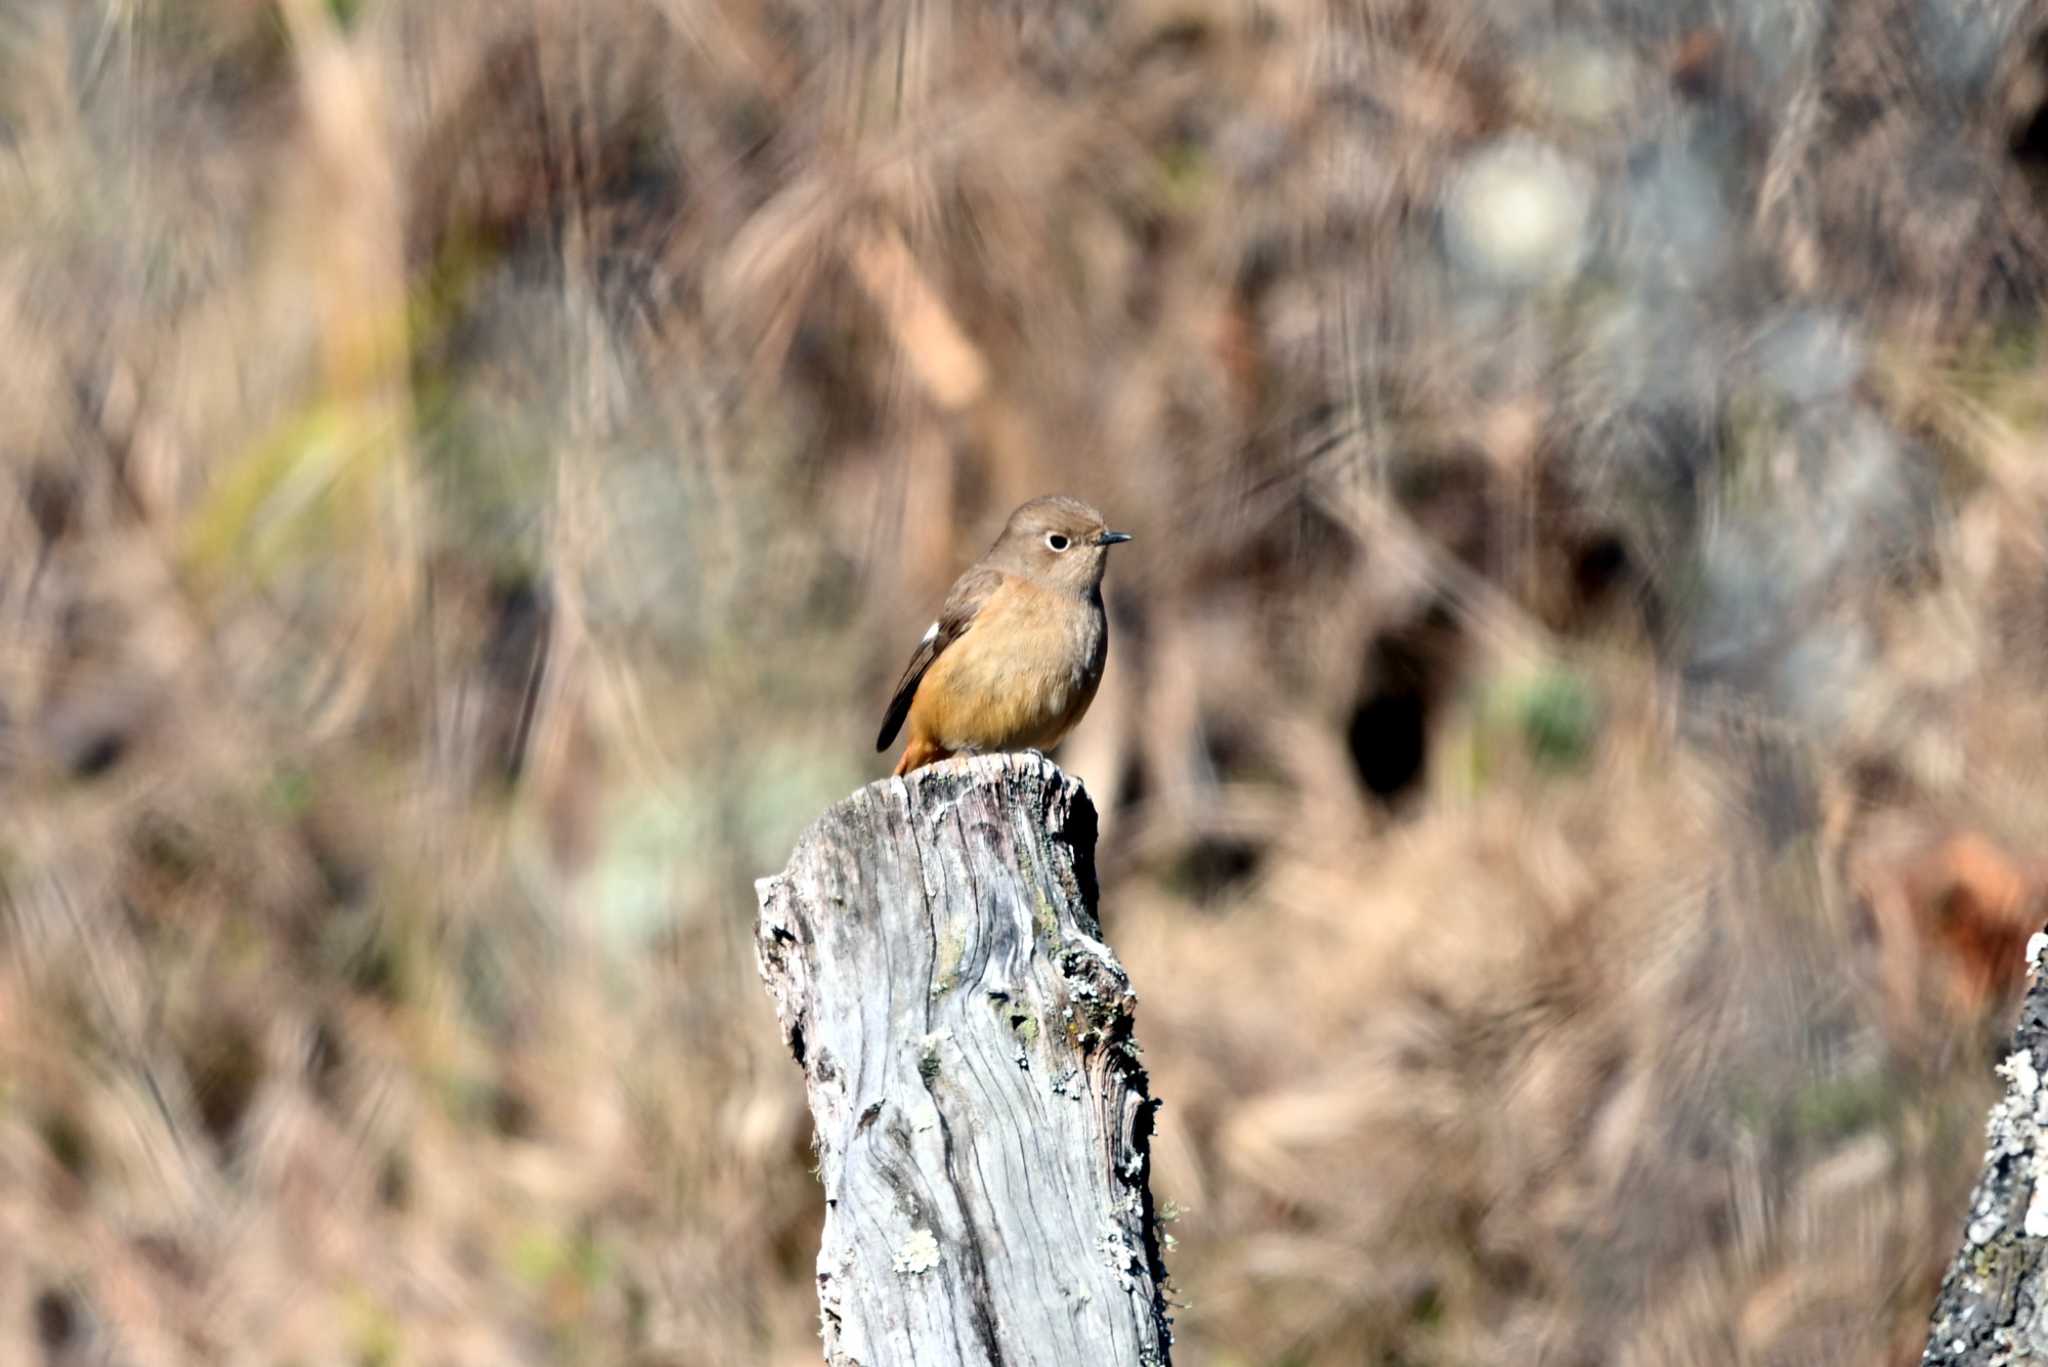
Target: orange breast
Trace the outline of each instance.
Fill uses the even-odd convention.
[[[967,632],[938,657],[920,685],[910,713],[911,734],[928,736],[951,752],[1053,747],[1079,721],[1096,694],[1106,656],[1106,628],[1099,603],[1012,579],[990,597]]]

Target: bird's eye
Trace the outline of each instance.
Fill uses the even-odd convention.
[[[1055,552],[1062,552],[1069,548],[1070,540],[1066,535],[1056,532],[1047,535],[1045,543],[1049,549]]]

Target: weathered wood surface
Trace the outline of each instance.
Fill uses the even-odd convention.
[[[1169,1362],[1170,1333],[1148,1176],[1152,1102],[1132,1031],[1135,996],[1096,919],[1095,810],[1081,785],[1038,756],[997,755],[947,762],[871,785],[831,809],[802,837],[785,873],[759,882],[758,960],[787,1041],[804,1071],[827,1210],[817,1275],[826,1360],[861,1367],[986,1363],[1014,1367],[1142,1367]]]
[[[2048,1363],[2048,1284],[2044,1284],[2044,1253],[2048,1251],[2048,1041],[2048,975],[2035,968],[2011,1048],[1998,1070],[2007,1083],[2005,1095],[1992,1109],[1987,1126],[1986,1155],[1966,1219],[1962,1241],[1938,1295],[1922,1367],[2003,1367]],[[2029,947],[2030,959],[2037,953],[2038,941]]]

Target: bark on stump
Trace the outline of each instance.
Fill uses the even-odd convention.
[[[758,961],[788,1044],[804,1071],[827,1210],[817,1275],[826,1360],[861,1367],[984,1363],[1015,1367],[1146,1367],[1169,1362],[1170,1334],[1148,1172],[1153,1103],[1131,1028],[1135,996],[1096,919],[1096,812],[1081,785],[1038,756],[998,755],[951,761],[871,785],[832,808],[803,835],[785,873],[759,881]]]
[[[2034,968],[2011,1050],[1997,1071],[2007,1082],[2006,1094],[1989,1115],[1985,1161],[1972,1197],[1961,1245],[1948,1270],[1935,1307],[1922,1367],[2018,1367],[2022,1364],[2048,1364],[2048,1258],[2048,1144],[2048,975]]]

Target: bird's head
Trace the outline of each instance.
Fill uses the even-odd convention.
[[[1022,575],[1049,586],[1083,594],[1099,587],[1104,574],[1108,547],[1131,539],[1130,533],[1108,530],[1100,513],[1090,505],[1069,497],[1054,495],[1028,501],[1014,511],[990,553],[989,562],[1006,571]]]

